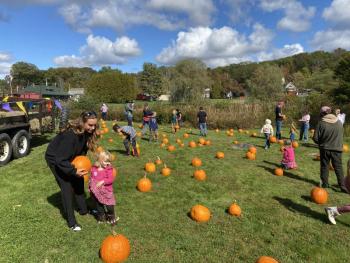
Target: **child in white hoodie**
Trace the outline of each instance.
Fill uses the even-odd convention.
[[[271,124],[271,120],[270,119],[266,119],[265,121],[265,125],[262,127],[261,132],[262,133],[264,133],[266,141],[265,144],[264,148],[266,149],[270,148],[270,137],[273,133],[273,128]]]

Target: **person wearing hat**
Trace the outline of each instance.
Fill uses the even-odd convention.
[[[284,105],[284,104],[281,100],[276,106],[275,110],[276,132],[276,137],[278,140],[282,139],[281,133],[283,120],[286,118],[284,114],[282,112],[282,108]]]
[[[328,180],[329,172],[329,167],[330,161],[334,168],[338,183],[342,193],[343,192],[347,193],[347,189],[344,184],[344,180],[342,162],[343,140],[343,128],[342,124],[334,114],[331,114],[331,108],[327,106],[323,106],[321,109],[320,114],[321,119],[317,125],[313,137],[313,141],[318,145],[320,153],[320,177],[321,179],[320,186],[324,188],[328,188],[329,186]]]

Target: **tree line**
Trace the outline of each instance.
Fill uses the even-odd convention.
[[[0,90],[4,93],[8,92],[9,86],[22,88],[34,84],[46,84],[59,86],[67,90],[71,88],[85,88],[86,94],[97,101],[114,102],[122,102],[135,98],[138,93],[147,93],[155,98],[163,94],[169,94],[173,102],[193,102],[197,100],[201,100],[205,89],[210,89],[210,98],[225,98],[229,95],[235,97],[249,95],[250,98],[258,100],[272,99],[276,100],[284,96],[284,83],[292,82],[301,91],[310,91],[329,98],[333,98],[335,104],[348,104],[350,100],[350,52],[342,49],[337,49],[332,52],[318,51],[311,53],[304,53],[276,60],[263,62],[247,62],[211,69],[198,59],[187,59],[180,61],[175,66],[158,66],[152,63],[144,62],[142,71],[135,73],[124,73],[119,70],[108,67],[103,67],[98,71],[88,67],[82,68],[69,67],[65,68],[50,68],[46,70],[40,70],[36,65],[25,62],[18,62],[12,65],[10,73],[4,80],[0,80]]]

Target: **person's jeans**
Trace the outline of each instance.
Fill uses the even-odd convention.
[[[300,135],[299,140],[302,140],[307,141],[308,139],[308,133],[309,127],[309,123],[305,124],[307,123],[303,123],[300,130]]]
[[[126,117],[128,125],[128,126],[132,126],[133,118],[132,116],[128,116]]]
[[[205,136],[207,135],[207,124],[205,123],[199,123],[200,135]]]
[[[145,135],[147,128],[149,129],[149,122],[143,122],[143,128],[141,132],[143,137],[144,134]]]
[[[267,149],[265,148],[270,148],[270,134],[268,133],[264,133],[265,137],[265,144],[264,148]]]
[[[276,120],[276,138],[280,140],[281,138],[281,137],[282,121],[278,120]]]

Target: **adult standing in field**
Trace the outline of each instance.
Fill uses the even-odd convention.
[[[345,113],[341,113],[340,109],[336,109],[335,112],[336,115],[338,119],[342,124],[343,126],[345,122],[345,120],[346,114]]]
[[[86,155],[88,150],[93,150],[95,147],[97,139],[96,131],[97,123],[97,114],[94,112],[86,111],[81,114],[80,117],[73,121],[69,121],[67,127],[56,136],[49,144],[46,151],[45,156],[46,161],[55,178],[57,183],[60,188],[63,208],[68,225],[73,231],[80,231],[81,227],[77,222],[74,214],[73,197],[74,196],[79,210],[79,214],[84,215],[88,213],[85,197],[84,186],[84,180],[83,176],[89,172],[82,169],[76,169],[71,163],[76,156],[82,155]]]
[[[201,108],[200,106],[199,111],[197,114],[197,118],[200,131],[200,135],[203,136],[207,136],[207,114],[204,110],[202,106]]]
[[[329,173],[329,167],[330,161],[334,168],[337,178],[338,184],[342,192],[348,192],[344,184],[344,180],[342,162],[343,140],[343,128],[342,124],[335,115],[331,114],[331,108],[327,106],[323,106],[321,109],[320,114],[321,119],[317,125],[313,137],[314,142],[319,145],[320,155],[320,169],[321,187],[325,188],[329,187],[328,179]]]
[[[103,103],[100,109],[101,112],[101,116],[103,120],[106,120],[107,118],[108,106],[104,103]]]
[[[179,109],[176,109],[176,117],[178,126],[181,127],[183,122],[183,118],[182,113]]]
[[[133,126],[133,116],[134,106],[134,102],[132,101],[127,101],[127,102],[125,106],[125,114],[128,125],[129,126]]]
[[[276,117],[275,116],[276,126],[276,138],[280,140],[281,139],[281,135],[282,123],[285,118],[285,115],[282,114],[282,108],[284,104],[281,100],[280,102],[278,102],[275,109],[275,113]]]
[[[308,131],[310,127],[309,123],[310,121],[310,116],[308,112],[309,111],[304,111],[304,112],[301,119],[299,121],[301,122],[300,133],[299,139],[300,141],[303,140],[305,142],[309,141],[308,140]]]
[[[153,116],[153,112],[150,109],[148,103],[146,103],[144,104],[143,113],[143,128],[141,132],[142,132],[142,137],[146,132],[147,128],[149,128],[149,124],[151,116]]]

